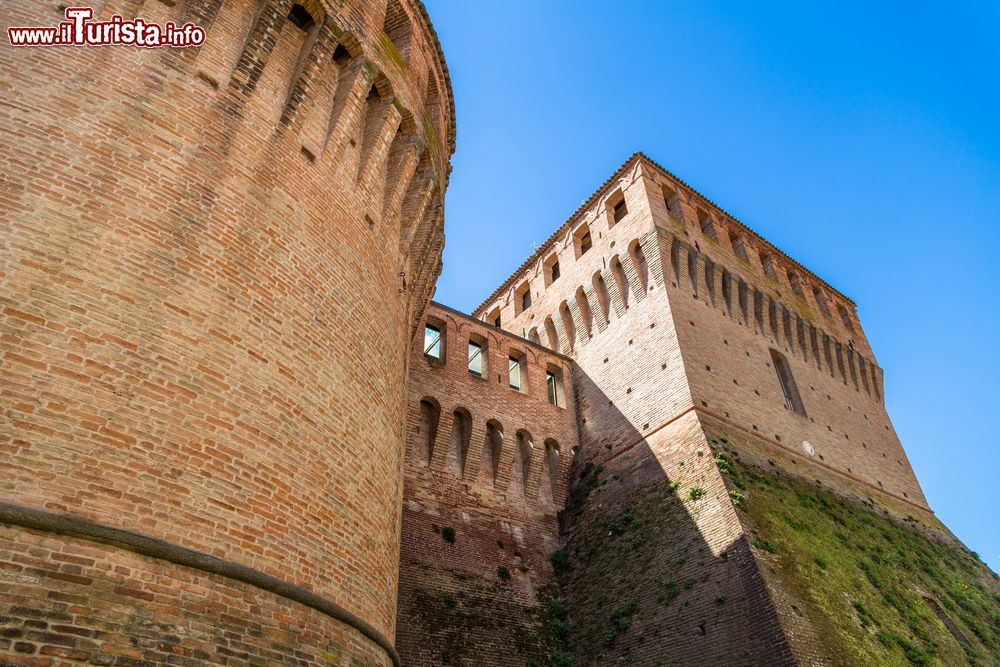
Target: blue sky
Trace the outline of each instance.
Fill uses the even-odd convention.
[[[434,298],[469,313],[634,150],[646,152],[856,301],[862,323],[886,375],[886,406],[932,506],[942,520],[995,570],[1000,572],[1000,427],[991,420],[1000,413],[1000,90],[1000,3],[895,3],[597,2],[424,0],[443,44],[456,92],[458,144],[447,202],[444,270]]]

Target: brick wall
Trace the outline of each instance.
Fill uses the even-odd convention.
[[[549,557],[559,546],[557,513],[564,503],[576,442],[575,393],[567,358],[434,303],[428,308],[427,319],[445,335],[441,361],[426,356],[421,336],[411,348],[398,615],[399,649],[405,665],[463,664],[523,664],[532,657],[541,663],[554,645],[544,626],[545,607],[554,587]],[[524,358],[528,378],[521,391],[510,388],[507,361],[512,354]],[[468,340],[480,342],[488,357],[481,377],[468,370]],[[560,405],[550,404],[546,387],[546,371],[563,375]],[[501,577],[500,568],[505,568],[511,578]]]
[[[209,32],[201,49],[77,48],[0,49],[12,102],[0,111],[3,126],[0,205],[0,493],[1,501],[85,518],[196,549],[302,586],[360,616],[391,641],[394,631],[408,345],[440,270],[442,200],[454,141],[451,89],[435,38],[420,2],[356,2],[324,15],[331,3],[303,2],[312,22],[301,28],[290,22],[291,0],[193,0],[186,2],[115,0],[99,4],[100,15],[197,22]],[[62,17],[56,2],[6,2],[2,25],[55,25]],[[175,577],[174,568],[145,563],[146,577]],[[161,607],[133,601],[154,623]],[[307,625],[294,609],[281,618],[289,625]],[[43,598],[53,581],[42,577],[34,585]],[[205,619],[221,612],[205,602]]]
[[[577,392],[582,466],[563,527],[571,568],[561,585],[570,605],[573,654],[583,664],[601,664],[620,659],[652,665],[666,656],[679,663],[778,664],[809,658],[809,628],[794,619],[785,587],[760,576],[765,563],[740,519],[717,465],[704,426],[739,434],[740,450],[753,453],[757,462],[852,492],[856,497],[874,496],[899,516],[915,515],[928,526],[936,525],[881,403],[883,378],[849,300],[652,161],[638,154],[626,162],[523,266],[474,312],[488,322],[499,316],[503,327],[541,340],[571,355]],[[801,395],[805,416],[788,407],[770,350],[782,353]],[[591,248],[583,253],[581,239],[589,232]]]

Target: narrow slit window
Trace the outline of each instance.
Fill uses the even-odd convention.
[[[793,377],[791,370],[786,358],[779,352],[770,348],[770,354],[777,377],[784,396],[786,407],[790,410],[802,416],[806,416],[806,412]]]
[[[433,359],[442,360],[442,334],[439,328],[430,324],[425,325],[424,348],[424,354]]]
[[[483,348],[481,344],[473,341],[469,341],[468,358],[468,368],[470,372],[479,377],[483,377]]]

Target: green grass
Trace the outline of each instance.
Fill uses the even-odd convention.
[[[754,531],[753,546],[778,556],[767,561],[773,578],[800,600],[798,605],[833,659],[844,665],[1000,665],[1000,583],[995,575],[964,548],[933,539],[901,522],[897,524],[875,509],[843,499],[815,486],[751,466],[726,460],[720,467],[730,477],[738,476],[747,486],[742,499],[747,523]],[[936,599],[967,642],[960,642],[923,598],[924,594]]]

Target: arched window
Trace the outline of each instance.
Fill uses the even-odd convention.
[[[770,354],[775,371],[788,409],[802,416],[806,416],[806,412],[793,377],[790,367],[784,355],[774,349],[770,349]]]

